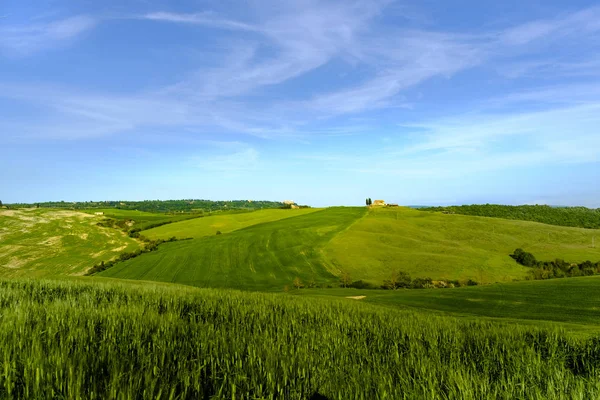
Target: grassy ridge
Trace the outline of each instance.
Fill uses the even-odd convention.
[[[134,251],[141,246],[122,232],[112,229],[95,226],[101,218],[74,211],[38,209],[20,210],[0,210],[0,276],[7,277],[25,276],[30,277],[83,274],[90,266],[97,262],[110,260],[125,251]]]
[[[407,307],[440,312],[456,316],[500,318],[509,321],[542,321],[577,325],[573,329],[600,332],[600,276],[589,277],[560,279],[541,281],[524,281],[454,289],[434,289],[385,291],[342,289],[314,290],[303,290],[291,292],[298,295],[350,296],[365,295],[363,302],[403,308]]]
[[[196,238],[215,235],[217,231],[225,233],[262,223],[269,222],[292,217],[311,213],[317,211],[317,209],[267,209],[244,213],[222,214],[218,214],[208,217],[180,222],[159,227],[147,230],[143,235],[151,239],[167,239],[174,236],[179,238],[190,237]]]
[[[440,211],[466,215],[491,217],[516,220],[531,221],[561,226],[578,227],[592,229],[600,229],[600,209],[590,209],[583,207],[553,207],[545,205],[529,205],[513,206],[489,204],[483,205],[471,205],[440,207],[432,207],[420,208],[421,211]]]
[[[600,246],[591,247],[593,236],[600,238],[600,231],[577,228],[560,227],[524,221],[516,221],[437,213],[427,213],[403,207],[371,209],[367,217],[360,220],[345,232],[335,237],[324,249],[325,256],[347,270],[354,279],[363,279],[380,284],[395,269],[404,270],[414,277],[430,277],[434,279],[471,279],[483,283],[524,279],[528,269],[519,265],[509,256],[517,247],[526,248],[540,258],[550,260],[560,258],[575,262],[589,260],[600,260]]]
[[[600,394],[600,339],[576,339],[553,331],[481,322],[465,322],[414,312],[382,309],[348,300],[325,300],[274,295],[175,287],[138,287],[114,283],[91,283],[34,281],[0,281],[0,310],[3,320],[0,330],[0,352],[3,358],[0,373],[0,398],[34,398],[247,399],[306,399],[318,393],[328,399],[490,399],[539,398],[547,399],[598,398]]]
[[[344,230],[364,214],[366,208],[330,208],[321,211],[306,213],[298,216],[256,225],[226,234],[161,245],[159,250],[119,264],[112,268],[101,273],[101,276],[131,279],[139,279],[181,283],[190,285],[208,287],[227,287],[257,290],[282,290],[285,285],[290,285],[296,276],[306,282],[313,281],[320,284],[337,281],[338,269],[321,257],[321,247],[340,231]],[[202,222],[197,220],[165,226],[170,229],[175,225]]]

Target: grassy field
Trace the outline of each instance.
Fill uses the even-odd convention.
[[[103,218],[73,211],[40,209],[22,209],[18,210],[0,210],[0,277],[14,277],[18,276],[33,277],[82,274],[96,262],[109,260],[124,251],[133,251],[139,247],[139,243],[114,229],[102,228],[95,225]]]
[[[345,289],[312,289],[293,290],[292,294],[306,296],[334,296],[338,297],[359,296],[367,296],[360,301],[379,305],[415,309],[442,314],[477,319],[481,317],[499,319],[506,322],[559,324],[574,332],[589,333],[600,333],[600,276],[504,283],[455,289],[434,289],[412,290],[402,289],[393,291]]]
[[[119,264],[101,273],[100,276],[173,282],[205,287],[227,287],[256,290],[283,290],[284,286],[290,285],[297,276],[304,282],[314,281],[319,284],[337,282],[338,269],[321,256],[321,247],[337,234],[348,227],[366,212],[366,208],[344,208],[340,207],[302,214],[298,216],[260,224],[226,234],[161,245],[158,251],[146,254]],[[174,225],[204,222],[199,220]]]
[[[505,326],[484,321],[463,321],[416,311],[396,310],[348,300],[303,298],[280,294],[267,294],[99,281],[0,281],[0,353],[3,359],[0,374],[0,398],[169,399],[400,399],[591,399],[600,397],[600,340],[596,338],[576,338],[557,331],[517,325]]]
[[[525,279],[529,268],[518,265],[509,255],[518,247],[523,247],[541,259],[563,258],[573,262],[600,258],[600,248],[591,248],[592,236],[600,231],[547,225],[529,222],[421,212],[405,208],[331,208],[319,211],[289,210],[268,210],[244,214],[210,217],[180,222],[145,231],[148,237],[197,236],[195,240],[161,245],[159,251],[143,255],[105,271],[101,275],[121,278],[166,281],[205,287],[224,287],[258,290],[281,290],[298,276],[304,284],[311,283],[337,285],[341,272],[348,272],[353,280],[363,280],[379,286],[396,269],[404,270],[414,277],[430,277],[434,279],[473,279],[481,283]],[[244,223],[257,224],[220,235],[212,234],[217,228],[234,229]],[[268,218],[278,218],[290,211],[301,211],[296,216],[269,222],[257,223]]]
[[[225,233],[240,229],[254,225],[283,219],[308,214],[319,210],[317,209],[308,208],[306,209],[268,209],[242,213],[220,214],[205,217],[162,226],[145,231],[144,236],[153,239],[167,239],[174,236],[180,238],[196,238],[215,235],[217,231]]]
[[[600,238],[600,230],[562,227],[530,222],[425,212],[402,207],[394,208],[372,208],[367,216],[356,223],[348,230],[333,238],[324,249],[325,256],[347,270],[354,279],[362,279],[380,284],[395,269],[403,270],[415,277],[430,277],[434,279],[472,279],[481,283],[489,283],[522,279],[526,276],[527,269],[517,264],[508,255],[520,247],[532,253],[540,260],[552,260],[559,258],[572,262],[600,260],[600,246],[592,247],[592,237]]]
[[[143,230],[151,228],[157,225],[163,225],[203,217],[203,213],[153,213],[135,210],[127,210],[111,208],[105,209],[93,209],[83,210],[81,211],[93,215],[97,212],[102,212],[104,213],[103,217],[118,220],[125,220],[134,222],[128,228]]]

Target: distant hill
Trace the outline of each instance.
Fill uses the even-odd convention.
[[[561,258],[574,262],[600,259],[600,248],[591,248],[592,236],[600,236],[600,231],[554,226],[524,221],[516,221],[436,213],[427,213],[403,207],[368,209],[364,207],[336,207],[280,219],[273,211],[251,213],[236,221],[220,217],[210,217],[174,223],[144,232],[153,238],[165,238],[172,235],[190,237],[194,240],[163,244],[158,250],[118,264],[99,275],[109,277],[174,282],[197,286],[280,291],[297,277],[306,285],[339,286],[340,276],[345,273],[350,275],[352,281],[363,281],[378,286],[396,270],[404,270],[413,277],[429,277],[433,279],[474,280],[481,283],[520,280],[527,276],[528,268],[518,264],[509,255],[518,247],[527,249],[541,259]],[[224,226],[223,235],[214,235],[215,225]],[[305,210],[280,210],[291,213]],[[268,222],[268,218],[279,219]]]
[[[118,201],[103,201],[69,202],[62,201],[56,202],[24,203],[5,204],[11,208],[29,208],[33,207],[48,208],[71,209],[107,209],[111,208],[125,210],[135,210],[147,212],[190,212],[241,209],[242,210],[253,210],[267,208],[281,208],[285,206],[283,202],[260,200],[243,200],[217,201],[198,199],[184,199],[182,200],[155,200],[133,201],[120,200]]]
[[[543,205],[528,205],[514,206],[490,204],[484,205],[470,205],[420,208],[421,211],[426,211],[443,212],[467,215],[491,217],[516,220],[532,221],[561,226],[578,227],[592,229],[600,229],[600,209],[591,209],[583,207],[563,207]]]

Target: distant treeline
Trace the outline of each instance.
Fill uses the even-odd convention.
[[[545,205],[529,205],[513,206],[489,204],[482,205],[471,205],[440,207],[434,207],[420,208],[421,211],[438,211],[466,215],[492,217],[516,220],[532,221],[554,225],[596,229],[600,228],[600,209],[591,209],[584,207],[553,207]]]
[[[538,261],[532,253],[527,252],[518,247],[510,256],[516,260],[519,264],[532,268],[530,278],[535,280],[546,279],[594,275],[600,273],[600,261],[595,263],[588,260],[580,263],[570,263],[561,259],[557,259],[553,261]]]
[[[133,201],[102,201],[68,202],[63,201],[57,202],[23,203],[5,204],[12,208],[26,208],[30,207],[51,208],[78,209],[97,209],[111,208],[127,210],[135,210],[149,212],[190,212],[238,209],[252,210],[266,208],[283,208],[285,203],[279,202],[262,200],[258,201],[248,200],[216,201],[198,199],[186,199],[182,200],[155,200]]]

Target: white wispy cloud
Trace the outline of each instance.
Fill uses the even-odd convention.
[[[70,17],[43,23],[39,22],[28,24],[10,25],[0,26],[0,51],[9,55],[25,56],[40,51],[61,46],[70,42],[82,34],[93,28],[98,22],[90,16],[82,15]]]
[[[552,41],[568,36],[579,36],[597,32],[600,30],[600,7],[596,6],[556,17],[552,19],[540,20],[534,21],[510,28],[502,32],[499,36],[500,42],[509,45],[524,45],[541,40]]]
[[[143,15],[140,18],[148,20],[175,23],[181,23],[207,26],[216,28],[247,31],[260,31],[260,29],[252,25],[228,19],[220,18],[215,14],[210,12],[195,13],[189,14],[162,12],[156,12]]]
[[[264,138],[284,137],[299,140],[304,136],[333,134],[340,135],[360,134],[360,130],[348,130],[344,126],[323,128],[320,121],[340,115],[359,113],[376,108],[409,106],[402,92],[436,77],[449,78],[460,72],[496,60],[499,56],[505,59],[545,38],[573,37],[572,32],[587,34],[597,32],[600,24],[595,20],[600,8],[593,8],[547,20],[537,21],[503,30],[470,35],[380,26],[377,21],[387,3],[360,0],[352,2],[287,2],[272,8],[273,3],[259,3],[254,19],[241,21],[211,12],[179,13],[159,11],[135,17],[155,24],[159,22],[231,30],[236,38],[225,44],[215,67],[200,66],[186,78],[165,87],[141,90],[130,94],[84,93],[68,88],[0,84],[0,96],[35,104],[48,110],[51,116],[19,122],[10,121],[10,133],[17,136],[36,136],[54,138],[82,138],[137,130],[141,128],[174,128],[196,132],[233,132]],[[98,21],[86,15],[47,23],[15,27],[3,27],[0,48],[18,50],[25,54],[71,40],[94,26]],[[335,60],[363,71],[359,82],[332,85],[333,89],[311,91],[299,98],[280,92],[273,96],[263,95],[269,87],[286,83],[320,68]],[[564,98],[566,103],[573,103],[576,93],[571,96],[559,88],[546,88],[546,93],[521,93],[497,102],[537,101],[543,98]],[[564,70],[575,68],[594,70],[594,60],[581,60],[577,67],[565,63]],[[582,87],[577,93],[589,93],[580,103],[590,102],[596,93]],[[446,130],[443,135],[464,137],[464,132]],[[531,68],[539,68],[543,63],[536,61]],[[495,130],[494,126],[482,126],[476,128]]]

